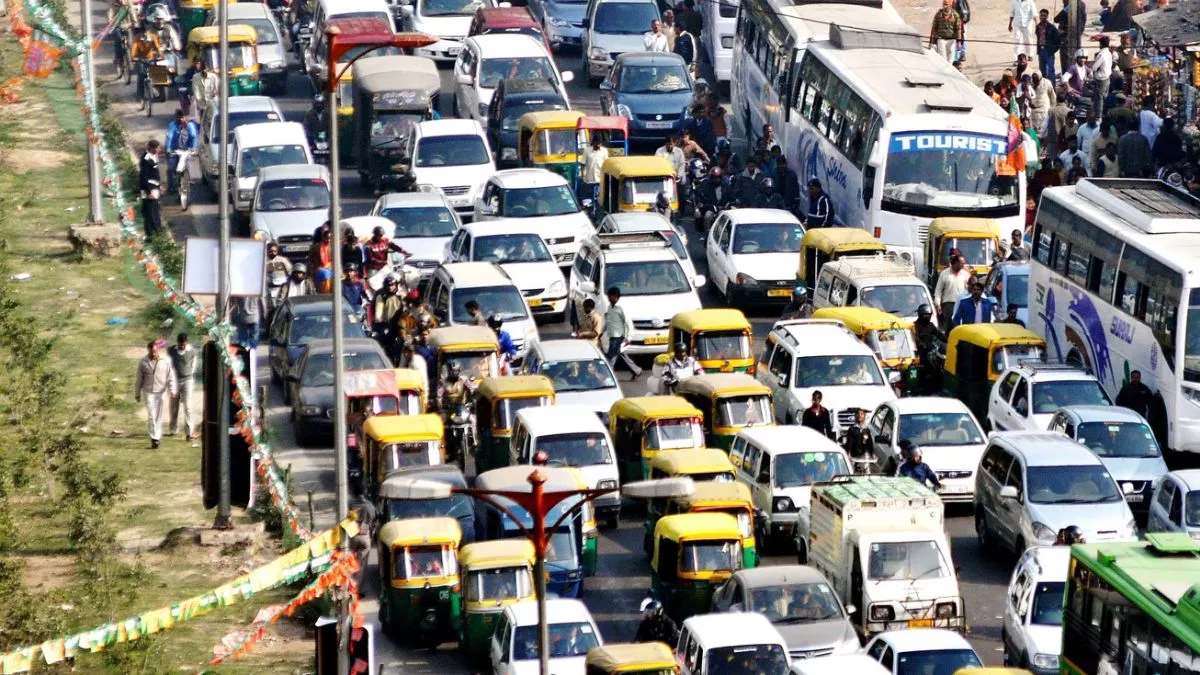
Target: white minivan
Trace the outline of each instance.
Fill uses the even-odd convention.
[[[1070,558],[1070,546],[1037,546],[1026,550],[1021,556],[1011,577],[1006,598],[1002,634],[1002,644],[1005,664],[1027,669],[1038,675],[1059,674],[1059,659],[1062,643],[1063,602]]]
[[[557,405],[541,408],[529,408],[517,412],[510,448],[510,465],[532,464],[539,453],[545,453],[545,463],[550,466],[565,466],[579,469],[591,489],[614,489],[619,487],[619,475],[613,446],[607,428],[591,408],[583,406]],[[593,499],[598,516],[604,518],[610,528],[616,528],[620,509],[620,493],[614,492]]]
[[[553,598],[546,601],[545,608],[548,637],[554,650],[549,657],[551,672],[564,675],[584,675],[587,651],[595,647],[604,646],[596,621],[582,602],[574,599]],[[532,599],[508,605],[500,612],[490,644],[491,671],[496,675],[525,675],[538,672],[538,603]]]
[[[787,675],[791,661],[784,638],[764,615],[757,613],[730,612],[692,616],[684,621],[676,649],[676,660],[680,667],[681,675],[706,675],[710,673],[753,673],[757,675]],[[713,668],[714,663],[722,665]]]
[[[463,221],[473,218],[474,203],[483,185],[496,171],[491,150],[482,127],[476,120],[442,119],[421,121],[409,138],[409,147],[402,154],[410,160],[409,171],[415,183],[434,185],[445,195]]]
[[[265,167],[289,164],[312,164],[313,160],[303,125],[295,122],[270,122],[240,126],[234,133],[233,170],[230,174],[230,187],[231,201],[239,214],[249,214],[255,193],[259,171]]]

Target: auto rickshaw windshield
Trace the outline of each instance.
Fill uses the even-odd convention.
[[[577,432],[538,437],[535,452],[545,452],[550,464],[572,467],[579,467],[613,463],[613,454],[604,435],[596,432]]]
[[[869,332],[866,342],[880,358],[885,360],[914,358],[917,354],[914,334],[907,327],[888,330],[873,330]]]
[[[546,562],[558,564],[562,567],[568,568],[576,564],[577,556],[576,539],[572,530],[567,527],[563,527],[551,535],[546,552]]]
[[[548,626],[551,658],[582,657],[591,649],[600,645],[590,624],[583,622],[577,623],[555,623]],[[538,658],[538,638],[536,625],[518,627],[515,632],[513,660],[533,660]]]
[[[936,542],[932,540],[915,540],[896,542],[879,542],[871,545],[868,562],[868,575],[870,580],[914,580],[950,577],[951,572]]]
[[[408,415],[417,415],[423,413],[421,402],[421,396],[417,391],[399,391],[400,403],[399,410],[386,410],[378,412],[395,412]],[[391,406],[394,407],[394,399],[384,399],[389,401]]]
[[[860,294],[859,305],[876,308],[899,317],[908,317],[915,316],[920,305],[925,304],[929,302],[927,290],[924,286],[917,284],[911,285],[889,285],[863,288]]]
[[[747,673],[757,673],[765,675],[784,675],[788,672],[787,657],[782,644],[762,644],[756,645],[722,647],[709,650],[707,656],[708,666],[707,671],[708,675],[743,675]]]
[[[466,582],[467,600],[473,602],[492,600],[503,600],[524,598],[531,596],[531,575],[527,567],[509,567],[505,568],[488,569],[469,572]]]
[[[431,207],[410,207],[383,209],[379,215],[392,221],[396,226],[392,239],[448,237],[452,236],[456,230],[454,219],[448,208],[444,206],[435,206]]]
[[[798,357],[796,365],[796,388],[806,388],[828,386],[867,385],[877,385],[885,383],[874,356],[841,356],[835,357],[817,356],[815,357]]]
[[[811,485],[815,483],[828,481],[838,475],[847,475],[851,473],[843,456],[839,453],[827,452],[804,452],[779,455],[775,461],[774,482],[776,488],[787,488]]]
[[[771,423],[773,418],[769,398],[765,395],[735,396],[721,399],[716,407],[716,417],[714,425],[718,427],[751,426]]]
[[[424,118],[420,113],[409,111],[404,112],[387,111],[377,113],[371,127],[372,145],[377,145],[391,141],[398,141],[411,135],[417,124]]]
[[[692,419],[660,419],[649,423],[644,432],[643,442],[646,449],[658,450],[695,448],[702,445],[704,436],[703,429],[698,420]]]
[[[621,204],[654,204],[660,192],[665,192],[669,201],[673,202],[677,200],[674,180],[668,177],[646,177],[642,178],[627,178],[622,181],[621,192]]]
[[[454,494],[448,498],[436,499],[386,499],[386,521],[421,518],[444,517],[450,517],[460,520],[466,517],[473,516],[474,508],[471,498],[461,494]]]
[[[395,579],[404,580],[447,576],[457,574],[457,560],[453,551],[440,545],[412,546],[404,548],[402,553],[396,550],[396,559],[393,565]]]
[[[979,445],[985,442],[977,425],[967,413],[957,412],[946,413],[919,413],[900,415],[896,438],[905,439],[919,446],[925,445],[938,446]]]
[[[577,153],[577,140],[575,128],[566,128],[564,129],[542,129],[531,139],[533,154],[538,155],[564,155]]]
[[[743,359],[752,357],[750,337],[742,330],[705,330],[696,337],[694,348],[696,358],[702,360]]]
[[[231,69],[240,68],[246,68],[257,63],[254,46],[249,44],[230,44],[228,51],[228,64]],[[204,58],[209,69],[219,73],[218,62],[218,49],[213,45],[205,50]]]
[[[989,238],[983,239],[947,238],[943,243],[939,261],[944,261],[948,259],[950,248],[957,248],[968,264],[973,265],[992,266],[995,253],[995,241]]]
[[[571,214],[579,212],[580,207],[570,187],[563,185],[506,190],[500,210],[500,216],[508,218],[530,218]]]
[[[692,541],[683,543],[681,550],[681,572],[730,571],[740,569],[742,559],[740,542],[734,541]]]
[[[514,426],[516,414],[521,410],[551,405],[549,397],[532,397],[530,398],[521,398],[503,399],[497,402],[497,419],[494,427],[511,430]]]
[[[600,359],[553,362],[544,362],[538,371],[551,379],[556,393],[560,394],[565,392],[590,390],[616,387],[617,384],[610,367]]]
[[[447,372],[450,364],[455,363],[459,365],[462,377],[474,380],[490,376],[495,352],[484,353],[456,352],[445,359],[442,376]]]
[[[1040,361],[1045,359],[1045,352],[1042,346],[1034,344],[1011,344],[994,350],[992,358],[992,369],[996,372],[1002,372],[1010,366],[1018,365],[1021,361],[1030,360]]]
[[[746,609],[764,614],[773,623],[804,623],[834,619],[842,616],[841,606],[829,585],[823,582],[801,583],[756,589],[751,591]]]
[[[430,457],[439,453],[438,444],[434,441],[419,441],[421,442],[389,443],[382,447],[382,463],[385,474],[401,468],[415,466],[425,466],[431,464]]]

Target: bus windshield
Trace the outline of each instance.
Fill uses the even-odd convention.
[[[1145,458],[1159,457],[1161,453],[1156,440],[1149,426],[1144,422],[1088,422],[1079,424],[1076,439],[1100,457]]]
[[[882,196],[884,204],[904,213],[923,214],[965,212],[980,216],[979,209],[1016,209],[1018,205],[1018,176],[1000,175],[997,169],[998,149],[1002,151],[1006,144],[1004,139],[998,136],[974,134],[948,134],[943,131],[894,133],[890,139]]]
[[[1191,382],[1200,382],[1200,288],[1190,290],[1189,304],[1186,325],[1186,334],[1184,360],[1184,380]]]

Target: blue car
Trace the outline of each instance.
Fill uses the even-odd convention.
[[[629,134],[631,142],[663,142],[667,136],[681,131],[689,115],[694,93],[691,79],[684,61],[680,56],[672,53],[646,52],[623,53],[618,57],[609,75],[601,84],[601,108],[604,114],[624,116],[629,120]]]
[[[996,301],[994,308],[994,320],[999,321],[1005,318],[1008,304],[1015,304],[1017,308],[1017,317],[1029,327],[1028,310],[1028,282],[1031,265],[1027,262],[1002,262],[993,266],[985,282],[985,292],[991,295]]]

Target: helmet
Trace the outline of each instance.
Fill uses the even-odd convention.
[[[689,172],[693,178],[698,179],[702,177],[705,169],[703,160],[694,157],[689,164]]]
[[[662,603],[652,598],[645,598],[640,605],[640,610],[646,618],[651,618],[659,615],[662,613],[663,609]]]
[[[359,268],[357,264],[352,262],[348,262],[343,265],[343,272],[357,272]]]
[[[500,328],[503,324],[503,319],[497,314],[493,314],[487,318],[487,322],[488,326],[494,329]]]
[[[417,314],[416,319],[417,328],[420,330],[427,330],[432,323],[432,316],[426,311],[422,311]]]
[[[774,180],[769,177],[762,179],[762,185],[763,189],[768,190],[774,190],[775,186]]]
[[[657,196],[656,201],[656,207],[664,209],[669,208],[670,204],[670,199],[665,191],[660,191]]]
[[[731,146],[729,141],[725,138],[720,138],[717,142],[716,148],[718,153],[727,153],[731,152]]]
[[[394,284],[398,285],[399,279],[395,274],[389,274],[384,280],[384,284],[385,286]]]
[[[1078,527],[1073,525],[1070,525],[1059,532],[1059,538],[1063,544],[1069,545],[1079,543],[1085,543],[1082,530]]]
[[[688,345],[684,342],[680,341],[675,344],[674,349],[676,354],[686,354],[688,351]]]
[[[314,107],[321,108],[325,106],[327,102],[324,94],[319,94],[314,97],[313,102]]]
[[[922,304],[918,307],[917,312],[918,316],[932,316],[932,310],[928,304]]]
[[[406,294],[405,298],[406,302],[415,303],[419,302],[420,298],[420,293],[416,290],[411,290]]]
[[[307,273],[307,267],[305,263],[297,263],[293,265],[293,272],[300,272]]]
[[[722,178],[723,172],[720,166],[712,166],[709,171],[710,177],[715,178]]]
[[[448,374],[454,376],[458,376],[461,372],[461,365],[456,362],[451,362],[448,367]]]

